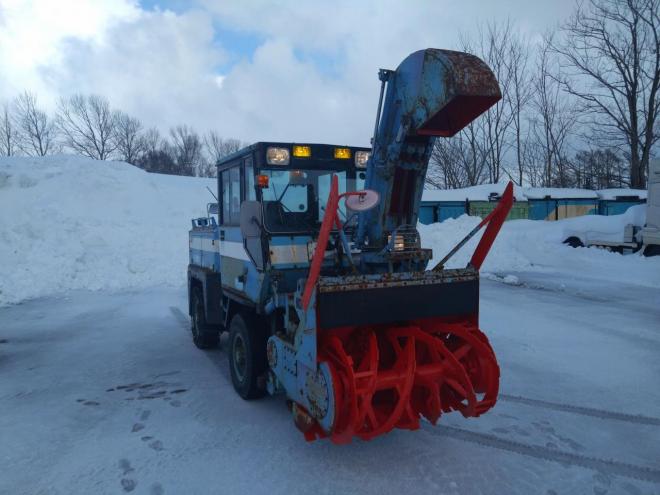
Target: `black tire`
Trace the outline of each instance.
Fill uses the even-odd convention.
[[[191,292],[191,329],[194,345],[201,349],[205,349],[216,348],[219,343],[219,333],[218,329],[207,323],[205,315],[203,294],[200,286],[194,286]]]
[[[647,245],[643,253],[644,257],[660,256],[660,245]]]
[[[584,247],[584,245],[581,240],[578,237],[572,236],[564,240],[564,244],[567,244],[573,248]]]
[[[255,399],[264,396],[266,392],[264,387],[259,386],[259,378],[267,371],[266,345],[267,339],[265,325],[255,316],[244,313],[238,313],[232,318],[229,330],[229,336],[228,355],[232,381],[235,391],[245,400]]]

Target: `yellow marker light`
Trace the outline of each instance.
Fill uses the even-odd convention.
[[[304,158],[311,157],[311,147],[309,146],[295,145],[293,147],[293,156],[295,157]]]
[[[350,159],[351,157],[351,152],[350,148],[335,148],[334,151],[334,158],[337,159]]]

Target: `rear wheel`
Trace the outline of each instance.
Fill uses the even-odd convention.
[[[647,257],[656,256],[660,256],[660,245],[647,245],[645,249],[644,250],[643,255]]]
[[[238,313],[231,319],[228,352],[232,383],[237,393],[244,399],[248,400],[262,397],[265,393],[264,387],[259,386],[259,378],[267,371],[266,346],[267,337],[264,324],[256,317],[245,313]]]
[[[219,331],[211,325],[207,323],[205,315],[203,294],[199,286],[192,287],[191,300],[191,306],[192,310],[191,321],[191,328],[194,344],[201,349],[217,348],[219,341]]]
[[[564,244],[567,244],[573,248],[584,247],[584,245],[581,240],[577,237],[576,236],[572,236],[564,240]]]

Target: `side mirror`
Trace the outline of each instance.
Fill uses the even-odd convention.
[[[241,233],[243,238],[260,237],[261,233],[262,219],[262,212],[261,203],[257,201],[246,200],[241,204],[240,213],[240,225]]]
[[[366,189],[366,190],[345,193],[345,206],[349,209],[358,212],[368,211],[373,208],[379,203],[380,199],[379,193],[373,190]]]

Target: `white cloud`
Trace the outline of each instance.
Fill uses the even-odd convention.
[[[0,88],[7,93],[14,93],[27,88],[38,92],[48,98],[50,92],[43,72],[61,65],[64,54],[63,48],[66,43],[82,41],[104,42],[104,35],[109,28],[116,24],[134,19],[139,15],[139,10],[133,2],[121,0],[56,0],[0,0]]]
[[[27,88],[38,92],[41,100],[52,106],[58,96],[74,92],[93,92],[107,96],[115,106],[143,118],[146,123],[165,129],[179,123],[188,123],[202,130],[217,128],[223,135],[244,140],[287,140],[368,144],[376,109],[378,88],[377,71],[379,67],[394,68],[409,52],[430,46],[456,48],[459,30],[471,29],[478,21],[511,16],[527,33],[537,33],[571,8],[572,0],[540,3],[517,0],[502,2],[398,1],[272,2],[267,1],[231,2],[202,1],[181,14],[159,9],[147,11],[131,0],[26,1],[22,0],[0,0],[0,100]],[[227,67],[225,62],[235,59],[234,47],[217,44],[226,27],[263,40],[252,54]]]

